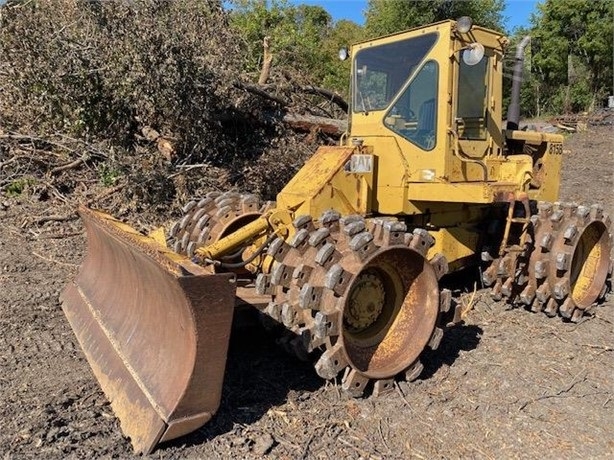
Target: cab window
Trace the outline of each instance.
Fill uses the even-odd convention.
[[[385,126],[424,150],[432,150],[436,144],[437,100],[438,80],[438,65],[436,61],[427,61],[415,75],[410,83],[398,98],[384,118]]]
[[[484,56],[476,65],[467,65],[461,55],[459,72],[458,85],[457,121],[459,128],[459,137],[462,139],[477,139],[482,140],[486,138],[487,77],[488,69],[488,57]],[[463,53],[468,52],[465,49]]]
[[[437,40],[439,33],[431,33],[412,38],[363,49],[357,52],[353,65],[353,111],[366,113],[386,109],[400,90],[415,71]]]

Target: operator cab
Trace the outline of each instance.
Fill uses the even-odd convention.
[[[488,159],[502,155],[504,143],[501,116],[503,51],[508,41],[502,34],[461,21],[450,20],[356,44],[352,48],[351,108],[349,138],[361,138],[366,146],[373,146],[373,153],[377,161],[385,161],[391,171],[399,171],[398,176],[376,172],[376,187],[386,187],[392,195],[405,189],[408,183],[441,182],[492,182],[487,164]]]

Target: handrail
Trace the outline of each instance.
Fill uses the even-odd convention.
[[[448,126],[448,133],[452,135],[453,139],[453,148],[452,146],[453,153],[461,162],[478,164],[483,170],[484,174],[484,181],[488,183],[488,172],[486,164],[483,161],[465,156],[461,152],[458,133],[452,128]]]

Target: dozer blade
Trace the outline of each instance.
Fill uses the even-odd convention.
[[[213,274],[107,215],[81,207],[79,212],[84,222],[88,238],[88,253],[75,280],[66,287],[61,296],[64,311],[100,384],[121,424],[122,432],[131,439],[134,449],[141,453],[150,453],[157,444],[186,434],[205,424],[219,407],[236,290],[231,274]]]

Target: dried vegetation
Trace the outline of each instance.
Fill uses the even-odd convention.
[[[331,142],[331,138],[319,132],[296,132],[280,121],[287,111],[325,116],[340,115],[335,105],[304,91],[309,82],[294,69],[269,69],[267,86],[257,87],[260,77],[241,73],[247,47],[230,26],[220,1],[157,1],[151,0],[95,2],[83,0],[10,1],[0,9],[0,191],[15,195],[26,191],[43,200],[53,195],[71,204],[87,202],[123,216],[135,213],[151,215],[175,208],[203,190],[235,188],[255,192],[270,200],[319,144]]]

